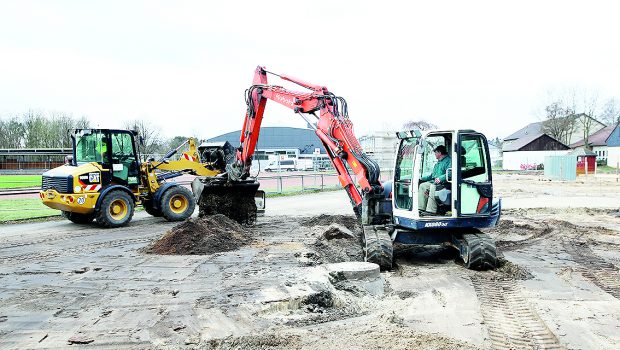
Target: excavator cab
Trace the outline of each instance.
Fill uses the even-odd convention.
[[[491,167],[487,141],[483,134],[470,130],[458,130],[456,131],[435,131],[427,133],[423,138],[421,134],[399,133],[400,143],[395,166],[393,184],[393,212],[396,217],[423,222],[436,220],[440,218],[491,218],[493,198]],[[436,170],[438,161],[435,150],[441,148],[446,150],[444,163],[450,164],[438,178]],[[420,188],[429,187],[428,184],[432,185],[428,194],[420,193]]]
[[[497,262],[494,242],[478,229],[496,226],[499,219],[501,200],[493,201],[493,192],[491,166],[488,143],[484,135],[473,130],[430,131],[424,135],[417,131],[398,132],[400,143],[396,158],[392,188],[392,218],[388,233],[393,243],[408,244],[437,245],[449,244],[457,249],[467,268],[482,269],[494,268]],[[391,252],[391,242],[384,239],[380,241],[381,250]],[[392,262],[384,259],[378,261],[383,268],[389,268]],[[367,255],[367,260],[372,260],[372,254]],[[378,233],[376,225],[373,230]]]

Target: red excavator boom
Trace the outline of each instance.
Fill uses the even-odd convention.
[[[289,108],[299,115],[315,128],[316,134],[322,143],[336,170],[341,184],[348,193],[357,214],[362,216],[364,222],[364,211],[370,211],[369,215],[372,216],[373,209],[363,210],[364,198],[370,199],[380,197],[383,189],[379,179],[380,170],[378,165],[364,153],[353,131],[353,125],[348,116],[346,101],[341,97],[336,96],[323,86],[315,85],[287,75],[280,75],[269,72],[262,66],[256,68],[253,84],[246,92],[246,98],[247,110],[240,138],[241,145],[238,149],[235,163],[228,167],[229,177],[234,180],[242,180],[248,178],[252,159],[260,133],[260,128],[267,99],[271,100]],[[269,85],[267,81],[267,73],[272,74],[310,90],[306,92],[291,91],[276,85]],[[345,163],[353,171],[361,188],[361,192],[357,189]],[[317,120],[315,124],[308,118],[308,114]]]

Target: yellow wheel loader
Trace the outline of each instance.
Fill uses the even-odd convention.
[[[75,223],[88,223],[94,220],[100,225],[106,227],[121,227],[131,222],[135,206],[142,205],[146,212],[154,216],[160,216],[170,221],[181,221],[192,215],[196,206],[196,199],[192,191],[174,182],[165,182],[170,179],[185,174],[190,174],[205,178],[211,178],[225,171],[226,161],[235,151],[229,143],[204,148],[196,147],[196,140],[191,138],[159,160],[140,161],[138,150],[138,136],[136,131],[108,129],[76,129],[72,134],[73,154],[65,165],[43,173],[40,197],[44,204],[52,208],[61,210],[66,218]],[[178,160],[169,160],[184,144],[188,144],[188,151],[184,152]],[[208,161],[201,164],[201,156]]]

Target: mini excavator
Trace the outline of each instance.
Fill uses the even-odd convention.
[[[252,86],[245,91],[247,109],[240,138],[240,145],[225,166],[225,172],[212,177],[197,177],[191,187],[199,199],[201,214],[223,213],[241,222],[253,222],[256,214],[255,197],[259,184],[250,174],[251,161],[258,140],[266,102],[270,100],[289,108],[311,125],[324,147],[337,173],[340,183],[348,195],[355,214],[359,219],[363,229],[364,260],[378,264],[383,270],[392,268],[394,243],[422,245],[447,245],[456,248],[465,266],[472,269],[493,269],[497,266],[496,247],[494,241],[478,229],[496,226],[500,216],[501,200],[494,200],[488,143],[484,135],[473,130],[455,130],[433,131],[423,134],[418,130],[408,130],[396,133],[400,141],[392,182],[380,183],[380,169],[377,163],[366,155],[354,134],[345,99],[330,92],[326,87],[312,84],[290,76],[272,73],[260,66],[256,68]],[[429,214],[418,209],[420,204],[419,187],[423,178],[432,172],[434,163],[433,150],[440,145],[444,146],[452,161],[445,175],[446,182],[430,195],[437,205],[437,211]],[[267,73],[303,87],[306,91],[293,91],[267,83]],[[350,174],[355,174],[357,186]]]

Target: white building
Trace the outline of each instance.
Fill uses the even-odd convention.
[[[570,150],[570,148],[557,140],[545,134],[535,134],[519,138],[503,147],[503,170],[535,170],[539,168],[543,165],[546,156],[559,155],[566,155]]]
[[[374,132],[370,134],[362,136],[359,139],[360,144],[367,155],[378,163],[382,171],[389,171],[393,170],[396,154],[398,149],[399,141],[394,131],[381,131],[379,132]]]

